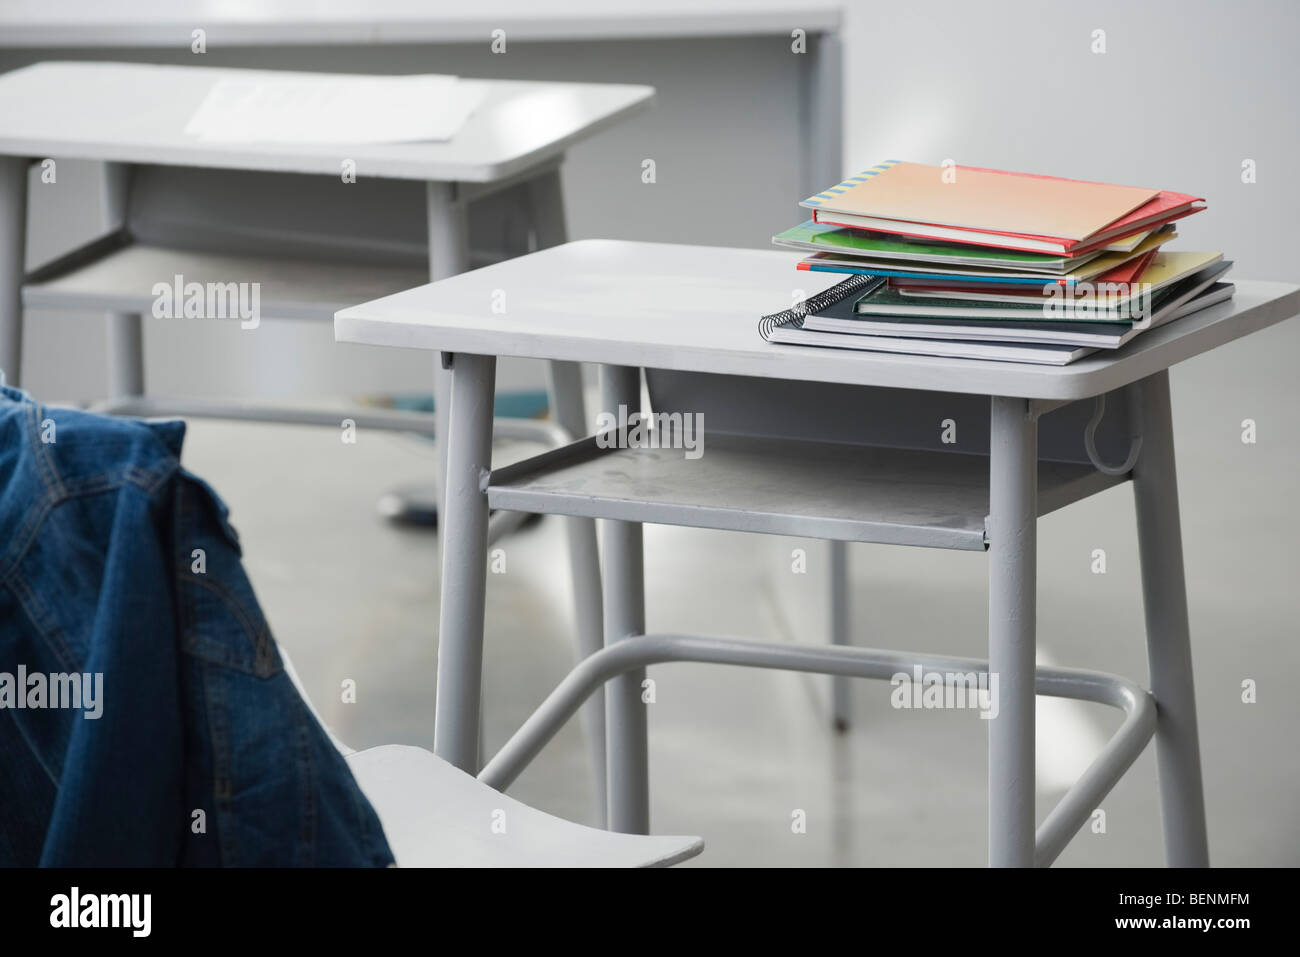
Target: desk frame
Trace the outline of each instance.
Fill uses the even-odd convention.
[[[609,826],[615,830],[649,833],[646,714],[639,690],[647,663],[697,661],[810,671],[842,676],[884,678],[918,664],[937,670],[989,671],[1000,675],[999,714],[989,722],[989,863],[994,866],[1050,865],[1154,735],[1156,739],[1166,852],[1170,866],[1208,866],[1208,852],[1177,496],[1168,372],[1162,369],[1135,383],[1143,444],[1133,471],[1151,678],[1150,694],[1126,680],[1103,674],[1035,668],[1036,617],[1038,418],[1059,402],[991,395],[989,543],[989,654],[987,663],[857,648],[798,648],[696,636],[646,635],[641,524],[619,519],[613,507],[602,520],[605,597],[605,648],[573,671],[479,775],[494,787],[505,787],[593,691],[605,686],[608,745]],[[438,684],[436,752],[466,769],[477,757],[486,563],[492,396],[496,357],[469,354],[443,355],[452,384]],[[1097,701],[1121,708],[1127,717],[1119,732],[1039,828],[1035,828],[1035,692]],[[639,409],[640,369],[621,366],[602,366],[602,406]]]

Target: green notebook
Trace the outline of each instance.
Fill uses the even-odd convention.
[[[839,252],[882,260],[907,260],[918,262],[1017,269],[1027,271],[1061,274],[1079,266],[1100,254],[1100,250],[1091,254],[1070,258],[1047,254],[933,242],[906,241],[893,236],[854,229],[831,226],[809,220],[773,236],[773,244],[806,251]]]

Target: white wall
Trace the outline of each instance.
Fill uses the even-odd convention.
[[[1020,0],[926,0],[922,2],[850,2],[846,32],[846,166],[853,171],[889,158],[995,167],[1178,190],[1206,196],[1210,209],[1180,225],[1180,248],[1219,248],[1238,263],[1233,275],[1243,278],[1300,279],[1297,224],[1300,219],[1300,124],[1297,107],[1300,79],[1295,43],[1300,35],[1300,4],[1290,0],[1250,0],[1228,3],[1205,0],[1097,0],[1084,4]],[[1258,183],[1241,183],[1241,162],[1249,157],[1257,162]],[[1106,53],[1090,53],[1093,29],[1105,29]]]

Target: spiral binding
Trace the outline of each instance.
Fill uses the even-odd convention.
[[[781,312],[762,317],[759,322],[759,332],[764,339],[770,341],[772,333],[776,328],[793,326],[799,329],[807,315],[821,311],[843,300],[854,293],[864,293],[884,283],[886,278],[868,274],[855,274]]]

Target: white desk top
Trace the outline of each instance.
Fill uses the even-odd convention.
[[[488,88],[487,98],[452,141],[442,142],[364,145],[298,144],[256,145],[204,142],[182,131],[213,85],[223,75],[255,76],[265,72],[198,67],[107,63],[48,62],[0,75],[0,154],[320,174],[339,176],[343,158],[355,160],[357,176],[484,183],[514,175],[562,154],[568,146],[649,105],[655,93],[651,87],[615,84],[475,80]]]
[[[1142,334],[1114,355],[1096,354],[1063,367],[897,355],[766,343],[756,330],[759,316],[791,306],[797,289],[811,295],[844,277],[795,271],[798,253],[598,240],[588,240],[550,249],[336,312],[335,330],[338,341],[504,356],[517,356],[803,380],[1048,399],[1072,400],[1110,391],[1232,340],[1300,313],[1300,286],[1278,282],[1238,281],[1235,299]],[[491,311],[499,290],[504,296],[505,314]]]
[[[258,0],[254,3],[213,0],[6,0],[0,11],[0,47],[189,47],[192,29],[205,28],[210,49],[223,46],[478,42],[487,44],[493,29],[505,29],[510,42],[788,34],[797,26],[814,34],[839,28],[843,3],[833,0],[656,0],[641,2],[598,0],[482,0],[472,3],[434,0]]]

